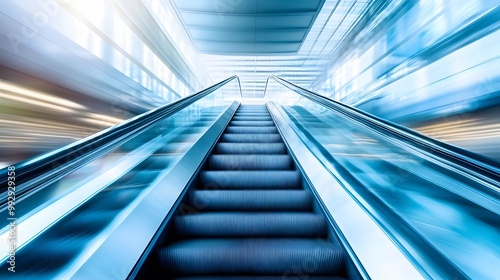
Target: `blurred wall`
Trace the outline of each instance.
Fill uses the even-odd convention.
[[[124,121],[131,117],[191,94],[212,83],[180,23],[168,1],[150,0],[24,0],[20,1],[2,1],[0,8],[0,131],[0,166],[10,162],[20,161],[60,147]],[[170,20],[170,25],[166,25],[164,20]]]
[[[346,39],[338,52],[334,54],[334,61],[315,83],[316,90],[329,97],[359,108],[376,115],[416,129],[431,136],[479,153],[499,159],[499,155],[494,151],[500,149],[500,128],[497,115],[493,114],[500,105],[500,48],[500,10],[499,1],[481,0],[464,1],[456,0],[411,0],[407,1],[387,1],[386,9],[373,14],[369,20],[363,21],[351,32],[351,37]]]

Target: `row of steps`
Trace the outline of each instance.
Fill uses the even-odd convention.
[[[327,223],[323,214],[315,213],[313,205],[313,197],[310,191],[302,186],[302,179],[270,115],[265,106],[253,106],[247,105],[239,108],[210,155],[205,168],[200,173],[196,185],[190,190],[182,207],[191,211],[181,211],[173,218],[171,234],[168,241],[158,252],[158,259],[165,278],[194,279],[269,279],[306,279],[331,279],[344,274],[344,252],[340,245],[329,240]]]

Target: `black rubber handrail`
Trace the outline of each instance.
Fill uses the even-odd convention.
[[[117,125],[51,152],[14,164],[15,171],[16,198],[42,185],[52,182],[73,171],[109,151],[149,127],[156,122],[172,115],[222,87],[235,79],[238,81],[241,97],[241,84],[238,76],[232,76],[199,92],[154,109],[132,118],[123,123]],[[0,197],[6,196],[8,183],[8,166],[0,170],[0,183],[3,187]],[[6,203],[6,200],[2,199],[0,205]]]
[[[268,86],[269,80],[272,79],[289,89],[312,101],[342,114],[367,126],[403,141],[411,145],[448,161],[475,173],[496,187],[496,190],[485,188],[481,190],[496,197],[500,188],[500,163],[483,156],[435,139],[408,128],[378,117],[358,109],[313,92],[296,85],[276,76],[269,76],[266,85],[266,92]]]

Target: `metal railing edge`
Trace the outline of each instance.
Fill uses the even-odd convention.
[[[433,138],[401,125],[392,122],[363,111],[354,107],[347,105],[298,86],[279,77],[272,75],[267,78],[264,96],[266,96],[269,80],[272,79],[289,89],[307,98],[312,101],[321,105],[326,106],[344,115],[351,114],[350,117],[361,119],[361,121],[377,127],[390,134],[411,143],[424,150],[429,150],[437,153],[443,158],[467,168],[494,181],[489,183],[500,183],[500,164],[481,155],[473,153],[457,146],[452,145]]]
[[[174,114],[236,79],[239,85],[240,99],[242,95],[241,84],[239,76],[235,75],[198,92],[146,112],[140,115],[133,117],[122,123],[111,127],[60,148],[20,162],[0,169],[0,185],[7,186],[9,176],[7,176],[10,166],[15,166],[16,183],[16,196],[18,197],[43,184],[49,183],[71,172],[80,166],[87,163],[99,156],[116,147],[131,137],[136,133],[145,129],[157,121]],[[0,197],[6,196],[7,191],[7,187],[0,193]],[[2,200],[0,206],[8,202]]]

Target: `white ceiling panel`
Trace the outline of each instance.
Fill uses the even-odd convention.
[[[172,0],[183,23],[194,44],[201,53],[233,55],[271,55],[294,54],[298,52],[301,45],[311,27],[325,0],[290,1],[278,0],[241,0],[237,1],[219,0],[215,1],[197,0]]]
[[[175,0],[171,1],[193,43],[199,51],[211,78],[215,82],[233,75],[240,75],[244,97],[262,97],[267,76],[276,75],[307,88],[324,70],[331,57],[332,53],[373,1],[368,0]]]

